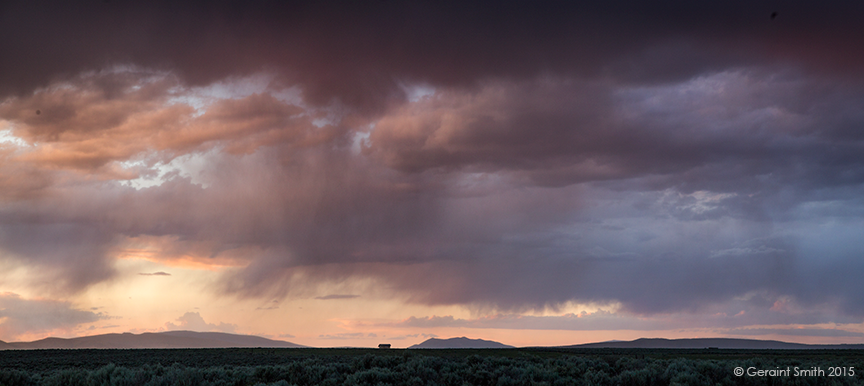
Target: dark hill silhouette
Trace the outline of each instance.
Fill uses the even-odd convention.
[[[167,332],[134,334],[130,333],[97,335],[66,339],[62,338],[47,338],[31,342],[0,342],[0,349],[73,349],[96,348],[107,349],[146,348],[216,348],[239,347],[281,347],[290,348],[305,347],[293,343],[249,335],[243,335],[213,332],[174,331]]]
[[[480,339],[470,339],[466,337],[460,337],[456,338],[444,339],[431,338],[419,344],[408,347],[410,349],[424,348],[433,349],[462,348],[513,348],[513,346],[506,345],[498,342]]]
[[[614,341],[564,346],[566,348],[653,348],[676,349],[701,349],[708,348],[731,349],[864,349],[864,344],[817,345],[793,343],[771,340],[736,339],[726,338],[669,339],[654,338],[642,338],[632,341]]]

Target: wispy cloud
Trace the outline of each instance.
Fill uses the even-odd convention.
[[[315,297],[315,299],[322,300],[326,300],[345,299],[352,299],[360,297],[360,295],[338,294],[329,294],[331,295],[321,296]]]
[[[426,339],[431,338],[436,338],[439,336],[435,334],[429,334],[423,333],[421,334],[409,334],[403,335],[387,336],[385,337],[389,340],[403,340],[411,338],[422,338]]]
[[[347,333],[327,334],[323,334],[319,335],[319,339],[328,339],[328,340],[332,339],[336,340],[353,339],[376,338],[379,336],[374,333],[361,333]]]

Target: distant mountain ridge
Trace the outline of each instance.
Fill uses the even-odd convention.
[[[564,346],[562,348],[650,348],[673,349],[702,349],[707,348],[730,349],[864,349],[864,344],[836,344],[832,345],[791,343],[772,340],[739,339],[731,338],[705,338],[683,339],[641,338],[631,341],[613,341]]]
[[[215,332],[170,331],[166,332],[134,334],[130,333],[97,335],[66,339],[52,337],[30,342],[0,342],[0,350],[33,349],[156,349],[181,348],[226,348],[239,347],[300,348],[305,346],[285,341],[269,339],[257,336]],[[729,349],[847,349],[864,350],[864,344],[805,344],[768,340],[720,338],[670,339],[656,338],[642,338],[631,341],[610,341],[557,347],[564,348],[635,348],[658,349],[704,349],[708,348]],[[447,339],[432,338],[407,348],[412,349],[440,349],[515,348],[495,341],[459,337]]]
[[[87,349],[94,348],[98,349],[177,348],[218,348],[241,347],[274,347],[293,348],[306,347],[294,343],[255,336],[213,332],[175,331],[135,334],[130,333],[97,335],[65,339],[52,337],[30,342],[0,342],[0,349]]]
[[[444,339],[431,338],[419,344],[408,347],[410,349],[426,348],[431,349],[464,348],[515,348],[512,346],[506,345],[498,342],[480,339],[470,339],[466,337],[460,337],[456,338]]]

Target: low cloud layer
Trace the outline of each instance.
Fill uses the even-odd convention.
[[[849,331],[841,329],[757,329],[736,329],[726,332],[731,335],[774,335],[797,336],[820,337],[859,337],[864,336],[864,333],[853,331]]]

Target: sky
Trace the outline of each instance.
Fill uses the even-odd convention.
[[[588,2],[554,1],[194,2],[109,0],[76,2],[29,1],[0,3],[0,308],[0,339],[7,342],[113,333],[188,330],[253,334],[310,346],[406,347],[433,337],[480,337],[516,346],[565,345],[618,339],[728,337],[811,343],[864,343],[864,74],[864,3],[858,1]]]

